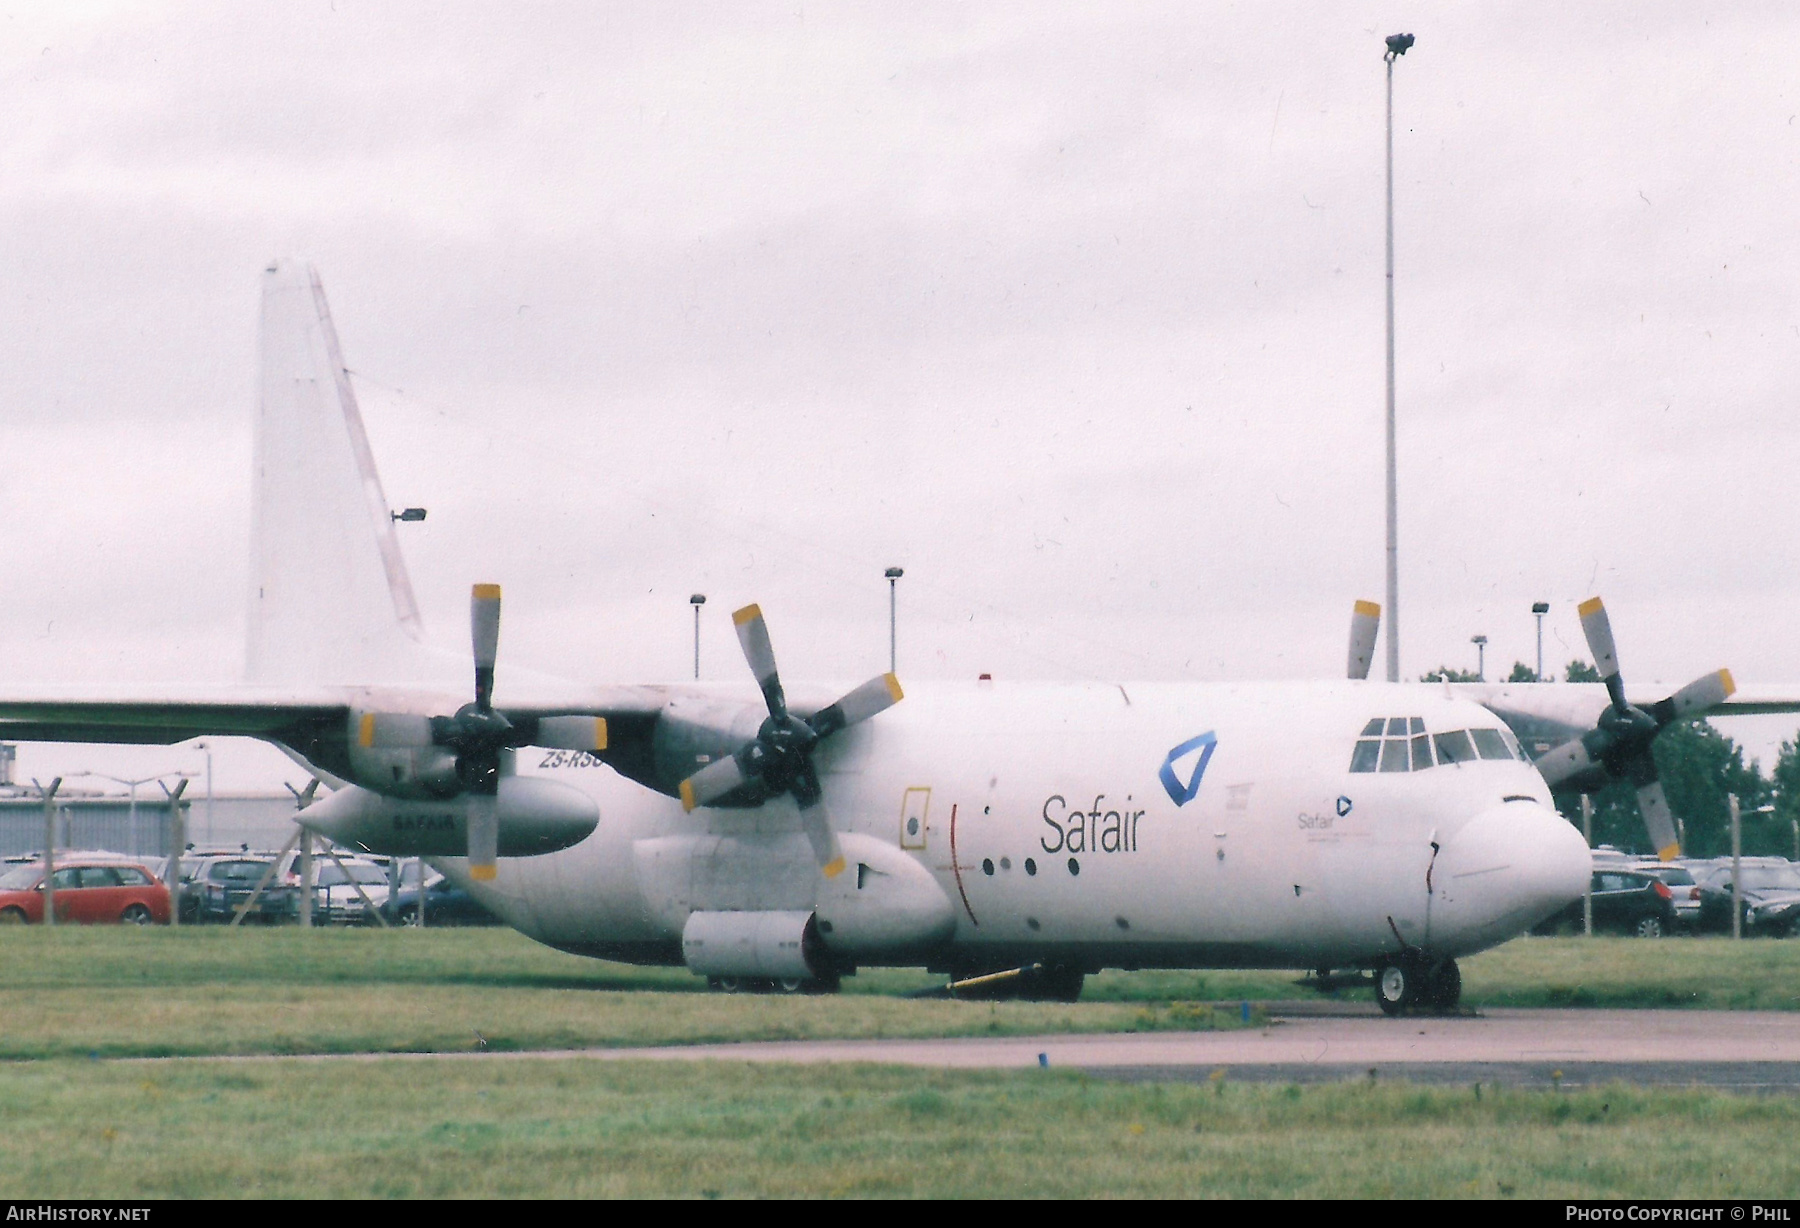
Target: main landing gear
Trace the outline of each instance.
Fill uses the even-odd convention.
[[[1420,1010],[1443,1014],[1454,1012],[1460,1002],[1462,987],[1460,971],[1454,959],[1434,960],[1411,954],[1393,958],[1375,968],[1375,994],[1378,1005],[1385,1014],[1393,1016]]]

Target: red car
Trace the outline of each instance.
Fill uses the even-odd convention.
[[[142,865],[124,861],[98,861],[73,858],[66,864],[59,859],[54,874],[54,895],[57,924],[169,924],[170,898],[167,888]],[[41,862],[10,867],[0,878],[0,924],[42,923],[44,916],[44,867]]]

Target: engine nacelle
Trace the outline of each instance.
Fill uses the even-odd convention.
[[[816,958],[817,940],[811,912],[797,911],[696,911],[690,914],[683,928],[682,947],[684,961],[693,972],[704,976],[780,979],[817,977],[821,969]]]
[[[444,799],[392,797],[352,785],[302,810],[297,818],[304,826],[339,844],[394,856],[466,856],[469,799],[467,795]],[[498,856],[505,857],[534,856],[558,851],[579,843],[596,829],[599,817],[596,802],[582,791],[555,781],[508,775],[501,777],[494,802],[499,821]]]
[[[352,711],[349,717],[347,748],[351,778],[362,787],[390,797],[434,799],[455,797],[464,787],[457,774],[455,752],[433,743],[430,718],[416,715]]]

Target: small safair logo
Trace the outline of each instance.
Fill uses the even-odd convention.
[[[1215,731],[1208,731],[1184,742],[1170,750],[1159,772],[1159,779],[1173,802],[1179,807],[1194,799],[1199,791],[1205,770],[1216,747],[1217,740]],[[1184,784],[1176,770],[1176,763],[1198,750],[1191,774]]]

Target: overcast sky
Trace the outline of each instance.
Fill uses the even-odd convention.
[[[463,652],[470,582],[506,587],[502,661],[598,680],[675,680],[691,672],[690,592],[706,592],[702,671],[738,676],[728,611],[759,600],[786,676],[857,680],[887,666],[887,566],[898,564],[901,677],[1242,679],[1340,676],[1352,601],[1383,598],[1383,34],[1412,29],[1419,43],[1395,68],[1402,671],[1475,664],[1471,634],[1489,635],[1489,675],[1534,656],[1532,601],[1547,600],[1546,660],[1584,656],[1574,603],[1605,595],[1629,679],[1682,681],[1725,664],[1745,683],[1800,681],[1798,141],[1800,12],[1789,5],[782,5],[369,5],[343,0],[282,5],[66,4],[0,19],[0,367],[6,379],[4,685],[230,681],[240,669],[259,271],[276,254],[312,259],[322,274],[391,501],[431,509],[402,535],[428,624]],[[25,751],[24,775],[105,762],[148,773],[197,754]],[[273,785],[283,760],[232,754],[236,783]],[[1741,733],[1767,761],[1782,728]]]

